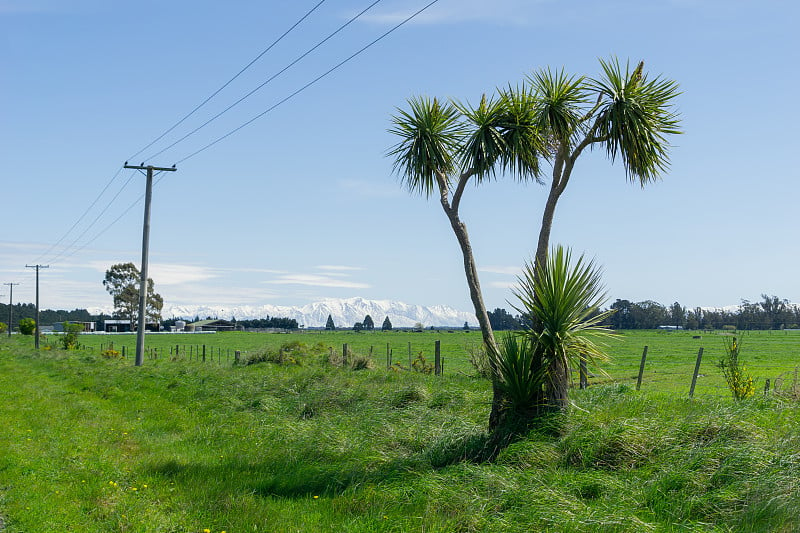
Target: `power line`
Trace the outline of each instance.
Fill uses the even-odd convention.
[[[287,65],[249,92],[193,130],[178,139],[166,147],[147,158],[148,160],[152,160],[196,133],[235,107],[261,89],[307,56],[350,25],[382,0],[376,0],[312,47],[292,61]]]
[[[141,194],[138,198],[125,209],[120,215],[91,238],[70,253],[63,256],[64,259],[71,257],[85,248],[90,244],[96,240],[110,229],[120,220],[126,215],[145,198],[145,194]],[[158,178],[153,185],[154,187],[158,185],[162,178]],[[158,172],[153,175],[158,176],[162,172]]]
[[[106,191],[114,182],[122,171],[124,167],[120,167],[90,205],[86,209],[79,217],[73,225],[63,234],[61,238],[53,244],[36,259],[36,263],[45,257],[67,238],[67,237],[78,225],[86,216],[97,203]]]
[[[136,173],[132,172],[131,174],[114,196],[92,221],[80,235],[79,235],[57,255],[52,258],[50,262],[54,262],[58,259],[64,256],[67,250],[74,246],[81,238],[89,232],[89,231],[107,211],[129,184]]]
[[[429,3],[354,53],[314,79],[254,117],[232,130],[196,151],[177,161],[176,164],[182,163],[208,149],[257,120],[329,75],[368,49],[411,20],[439,1],[440,0],[434,0]]]
[[[327,0],[320,0],[308,11],[231,78],[173,125],[140,150],[127,159],[133,159],[167,135],[200,109],[253,65],[320,7]],[[61,244],[72,232],[96,205],[105,193],[118,177],[125,167],[120,167],[93,201],[66,232],[42,254],[35,260],[38,262],[49,254]],[[84,236],[98,220],[99,215],[78,237],[59,254],[52,259],[58,259],[68,249]],[[117,197],[119,192],[100,213],[105,213]],[[130,177],[123,188],[128,184]]]
[[[229,85],[276,45],[315,11],[321,5],[326,1],[321,0],[282,34],[231,78],[194,108],[155,139],[127,159],[132,160],[149,148],[168,134],[190,117]]]

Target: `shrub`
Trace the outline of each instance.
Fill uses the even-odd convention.
[[[64,322],[63,324],[64,330],[64,334],[59,337],[59,341],[63,350],[72,350],[78,348],[78,335],[84,330],[83,325]]]
[[[30,318],[24,318],[19,321],[18,328],[21,334],[26,335],[33,335],[36,329],[36,323],[34,319]]]
[[[7,330],[8,326],[4,322],[0,322],[0,334],[5,333]]]
[[[414,371],[426,374],[431,374],[434,368],[432,363],[428,363],[422,352],[420,352],[417,356],[412,362],[412,368]]]
[[[725,350],[725,357],[719,361],[718,365],[735,400],[740,400],[748,398],[754,395],[755,391],[754,379],[749,375],[745,366],[739,358],[741,343],[735,335],[733,338],[724,338]]]
[[[108,348],[101,352],[101,356],[108,359],[113,359],[118,358],[122,355],[120,351],[114,349],[113,343],[110,343]]]

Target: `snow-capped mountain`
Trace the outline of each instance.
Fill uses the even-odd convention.
[[[327,299],[298,307],[268,305],[223,307],[219,306],[185,305],[165,305],[161,312],[164,318],[177,317],[191,320],[195,317],[205,318],[209,316],[224,319],[230,319],[234,317],[238,320],[257,319],[268,316],[292,318],[306,327],[324,327],[329,313],[337,327],[351,327],[357,322],[362,322],[368,313],[372,318],[376,328],[380,328],[385,317],[389,317],[393,327],[413,327],[417,322],[427,326],[444,326],[460,327],[466,322],[474,327],[478,324],[474,314],[456,310],[447,306],[440,305],[428,307],[387,300],[369,300],[358,297],[344,299]]]

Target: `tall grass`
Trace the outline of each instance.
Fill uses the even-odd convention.
[[[324,364],[319,356],[299,355],[301,364],[204,365],[166,359],[150,360],[142,367],[84,352],[43,351],[35,354],[14,339],[0,339],[0,513],[7,532],[84,531],[88,532],[315,531],[792,531],[800,529],[800,409],[767,395],[734,403],[729,397],[692,399],[646,390],[639,392],[624,384],[601,385],[571,394],[572,404],[562,420],[563,435],[533,433],[504,450],[492,465],[462,461],[487,441],[484,425],[492,394],[488,381],[458,372],[440,377],[381,369],[356,371]]]

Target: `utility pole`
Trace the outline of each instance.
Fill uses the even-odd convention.
[[[49,268],[49,265],[41,265],[38,264],[34,265],[26,265],[26,268],[34,268],[36,273],[36,309],[35,332],[35,349],[39,350],[39,337],[40,333],[39,312],[39,270]]]
[[[136,351],[135,366],[142,366],[143,362],[144,346],[144,339],[146,324],[146,315],[148,286],[147,282],[148,278],[148,265],[149,243],[150,221],[150,210],[152,193],[153,171],[176,171],[175,164],[171,167],[155,167],[151,165],[145,166],[143,163],[138,166],[129,166],[126,161],[123,167],[142,171],[146,169],[146,187],[143,229],[141,273],[139,289],[139,308]]]
[[[8,285],[10,288],[9,314],[8,335],[9,339],[12,333],[13,327],[13,286],[20,284],[18,283],[4,283],[4,285]]]

